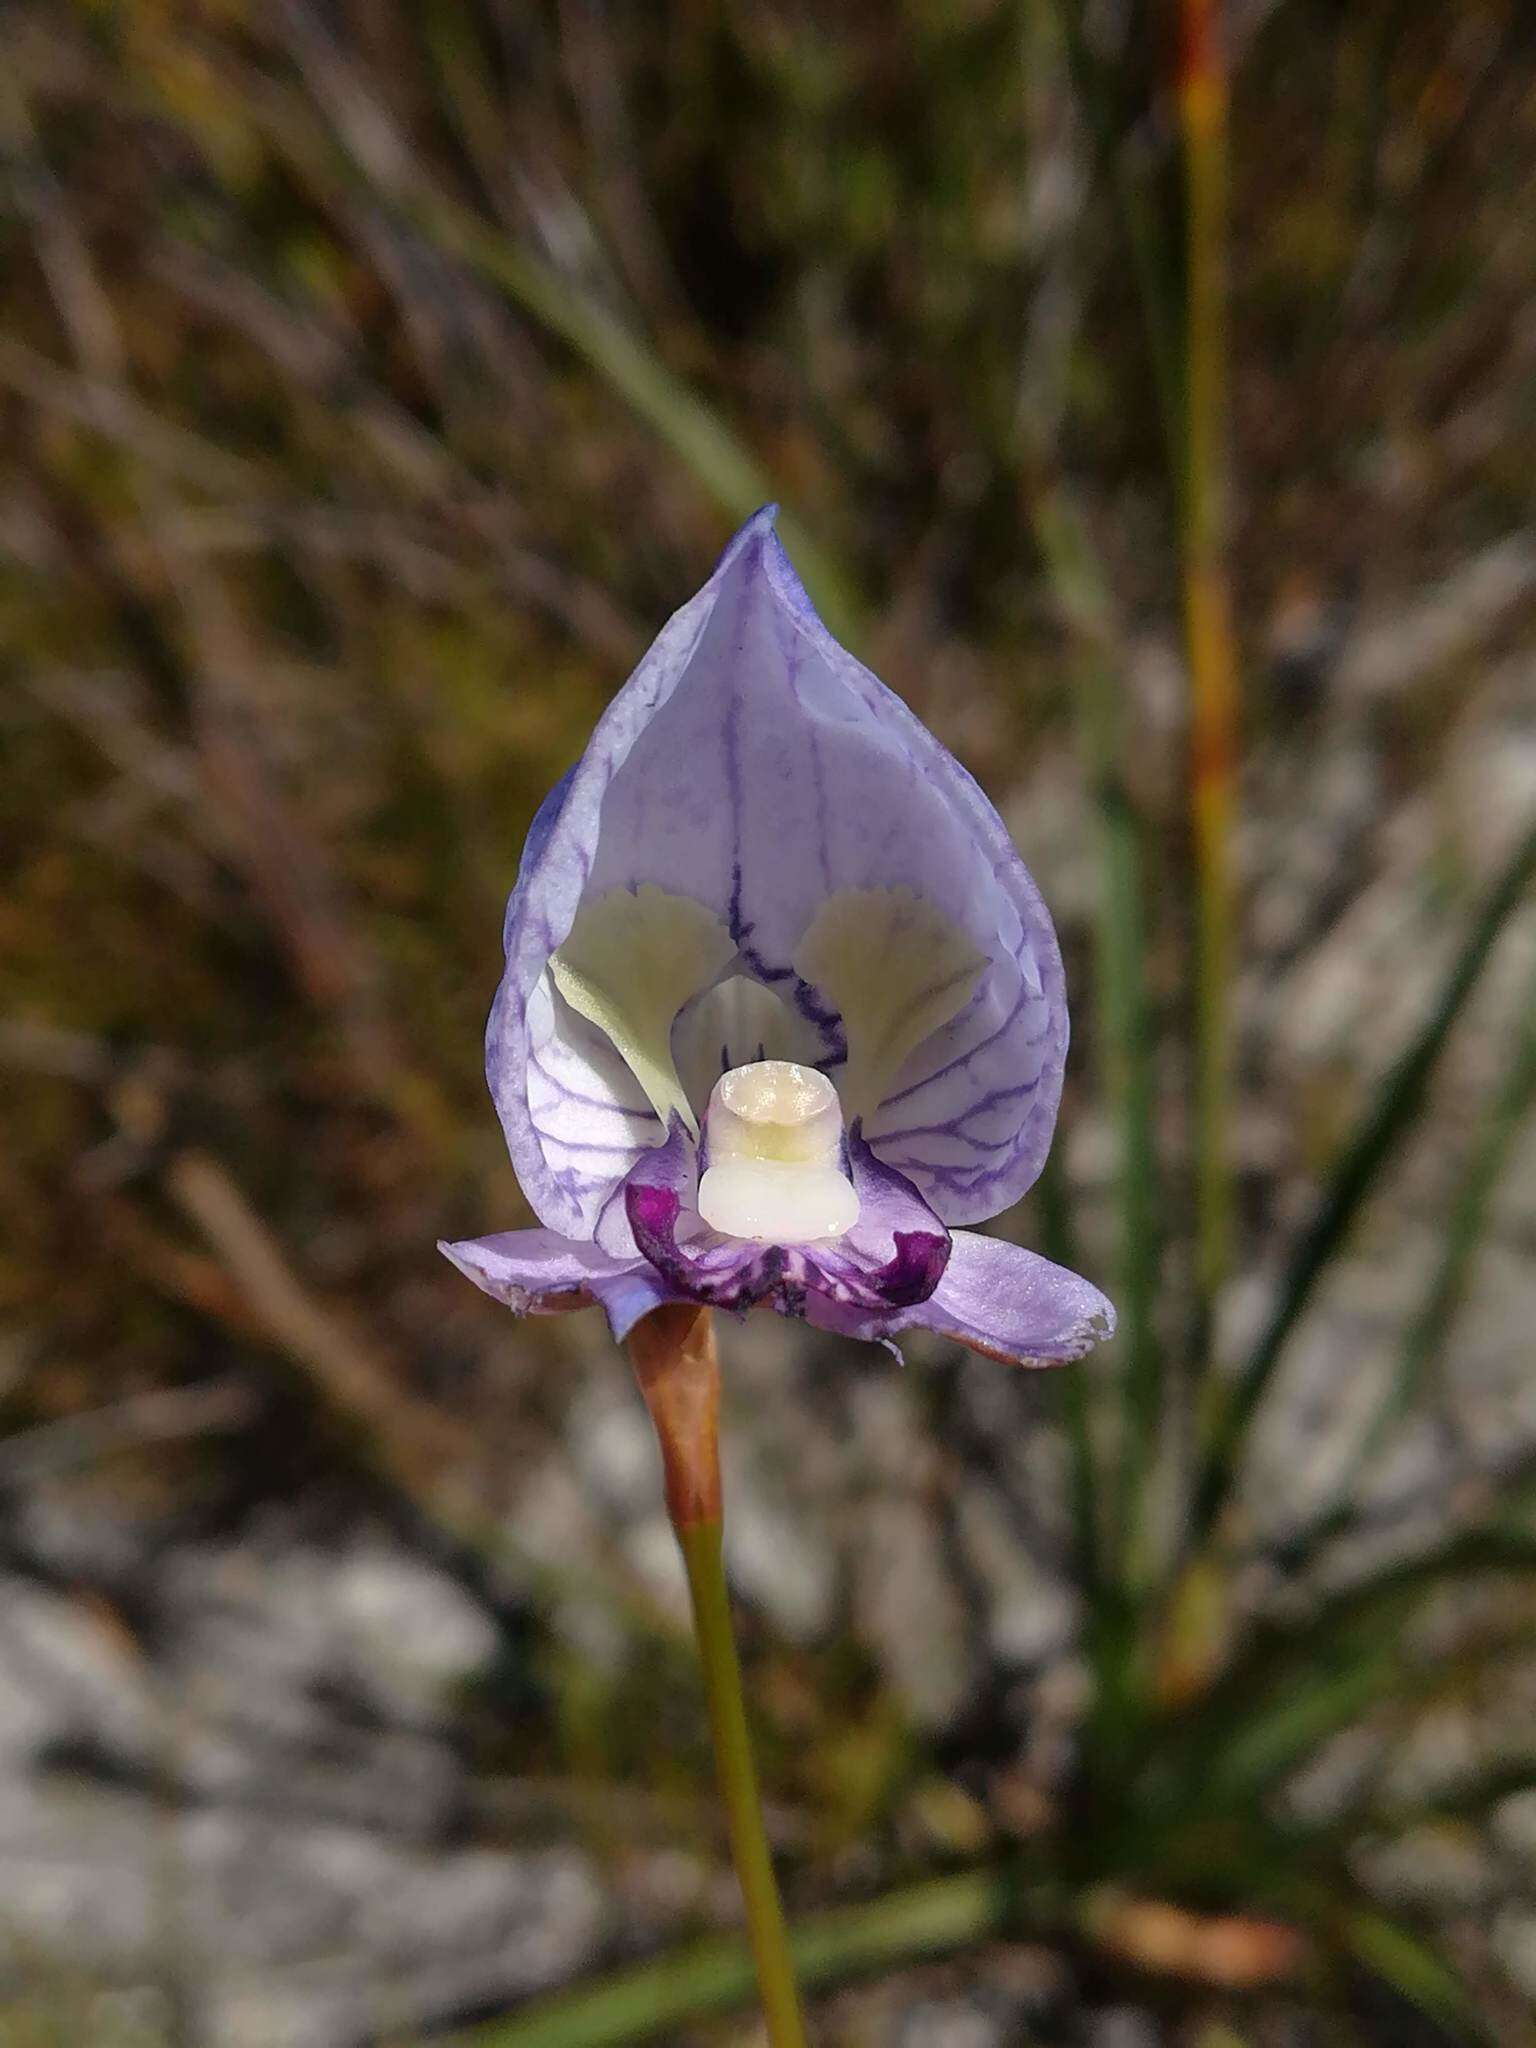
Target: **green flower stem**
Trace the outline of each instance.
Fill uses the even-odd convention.
[[[706,1689],[718,1773],[768,2029],[773,2048],[804,2048],[806,2039],[784,1915],[767,1840],[744,1705],[740,1666],[735,1644],[724,1572],[721,1522],[717,1520],[677,1529],[687,1572]]]
[[[724,1573],[718,1442],[719,1368],[709,1311],[670,1305],[645,1316],[630,1334],[629,1352],[657,1433],[663,1461],[667,1505],[686,1566],[717,1764],[771,2048],[805,2048],[806,2039],[787,1932],[764,1826]]]

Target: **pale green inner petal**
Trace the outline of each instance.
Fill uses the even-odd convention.
[[[826,1051],[817,1028],[769,987],[744,975],[731,975],[707,990],[679,1019],[673,1037],[677,1068],[690,1102],[701,1119],[713,1088],[724,1071],[762,1059],[790,1061],[813,1067]]]
[[[848,1045],[848,1061],[838,1087],[849,1119],[870,1116],[890,1092],[903,1063],[922,1041],[951,1020],[969,1001],[988,962],[961,928],[908,888],[841,891],[827,900],[800,942],[792,964],[841,1014]]]
[[[738,951],[725,925],[701,904],[646,883],[634,891],[618,888],[581,906],[569,936],[550,960],[551,976],[568,1004],[604,1032],[628,1064],[664,1124],[675,1111],[696,1137],[699,1124],[680,1080],[671,1047],[672,1026],[680,1010],[718,977]]]

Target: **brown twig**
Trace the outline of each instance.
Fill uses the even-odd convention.
[[[339,1312],[319,1302],[295,1275],[279,1245],[226,1170],[208,1154],[188,1151],[172,1159],[165,1182],[178,1207],[198,1228],[257,1320],[284,1353],[300,1363],[335,1415],[365,1431],[383,1463],[415,1496],[438,1496],[446,1477],[469,1464],[473,1439],[438,1409],[410,1393],[403,1370],[355,1333]]]

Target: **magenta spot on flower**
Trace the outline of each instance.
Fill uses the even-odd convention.
[[[947,1265],[950,1253],[950,1236],[937,1237],[923,1232],[896,1232],[897,1257],[877,1275],[876,1286],[892,1308],[912,1306],[929,1298],[937,1287]]]

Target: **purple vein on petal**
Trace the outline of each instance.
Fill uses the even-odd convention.
[[[566,1100],[581,1106],[604,1111],[640,1122],[656,1124],[659,1120],[654,1108],[648,1106],[632,1108],[609,1098],[592,1096],[571,1087],[560,1078],[545,1061],[541,1049],[535,1047],[530,1054],[530,1065],[536,1068],[549,1085]]]
[[[743,875],[742,844],[742,815],[743,793],[740,747],[741,697],[738,677],[744,663],[746,647],[746,621],[752,595],[750,579],[743,574],[732,641],[738,658],[733,666],[722,730],[723,768],[731,818],[732,886],[727,924],[732,940],[740,946],[744,932],[741,910]]]
[[[1040,999],[1029,992],[1021,982],[1020,989],[1010,1010],[994,1029],[973,1047],[887,1097],[881,1105],[882,1112],[944,1078],[964,1068],[1003,1039],[1026,1007]],[[1038,1036],[1023,1042],[1032,1048],[1049,1037],[1054,1027],[1050,1018]],[[960,1024],[975,1006],[974,1002],[955,1021]]]
[[[828,805],[818,719],[806,703],[801,688],[804,644],[792,621],[774,614],[773,630],[784,659],[787,686],[796,706],[806,739],[817,823],[818,857],[824,893],[830,894],[833,888],[828,830]]]
[[[1008,1151],[1020,1143],[1017,1130],[1000,1140],[981,1138],[967,1131],[966,1126],[975,1118],[1005,1104],[1035,1094],[1041,1078],[1038,1074],[1029,1081],[1007,1088],[992,1090],[955,1118],[919,1125],[880,1131],[881,1146],[929,1135],[962,1137],[964,1142],[984,1151]]]

